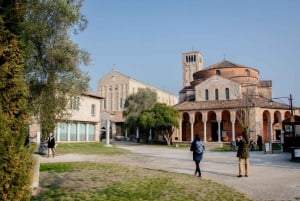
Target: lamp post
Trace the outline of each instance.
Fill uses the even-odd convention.
[[[271,98],[269,101],[269,105],[272,106],[273,104],[273,99],[275,99],[282,100],[280,99],[285,98],[289,100],[289,108],[291,113],[291,117],[295,116],[294,115],[293,106],[292,100],[293,101],[292,95],[290,93],[289,97],[281,97]]]
[[[106,129],[105,127],[105,146],[107,147],[111,147],[112,145],[110,143],[110,133],[111,119],[112,115],[108,112],[104,112],[102,115],[102,121],[105,125]]]

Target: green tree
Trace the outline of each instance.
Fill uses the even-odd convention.
[[[26,1],[18,0],[8,0],[0,2],[0,84],[1,95],[0,98],[0,182],[0,200],[17,200],[30,200],[30,185],[33,163],[32,154],[32,150],[24,146],[25,141],[29,116],[27,108],[28,90],[24,78],[24,56],[21,24],[23,23],[26,6]]]
[[[138,123],[138,118],[142,111],[151,108],[157,101],[157,96],[156,92],[148,88],[139,88],[137,93],[129,95],[125,101],[123,113],[123,115],[125,118],[125,125],[127,129],[133,130],[139,126]]]
[[[33,0],[28,2],[25,28],[26,32],[26,79],[30,89],[30,106],[42,129],[42,138],[44,139],[46,135],[53,131],[58,120],[64,118],[68,118],[68,104],[71,98],[77,97],[83,92],[87,91],[88,87],[89,78],[86,73],[82,72],[79,67],[81,64],[88,65],[89,61],[89,56],[87,52],[79,48],[71,39],[71,29],[76,33],[84,30],[87,25],[87,21],[84,15],[81,14],[80,9],[84,0]]]
[[[145,128],[153,128],[154,131],[160,135],[162,135],[167,142],[168,146],[172,144],[172,137],[174,130],[174,129],[179,127],[178,119],[180,118],[180,114],[179,111],[174,108],[163,103],[156,103],[153,107],[148,110],[144,110],[140,115],[138,119],[139,121],[139,125],[140,125]]]

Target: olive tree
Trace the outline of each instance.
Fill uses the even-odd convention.
[[[76,97],[88,89],[89,77],[78,67],[81,65],[87,65],[89,62],[89,56],[87,52],[79,48],[71,39],[72,30],[76,33],[85,29],[87,25],[86,17],[79,12],[83,2],[82,0],[33,0],[28,2],[27,7],[25,30],[26,36],[26,65],[25,72],[26,80],[30,90],[30,97],[29,102],[34,115],[37,119],[41,126],[43,138],[54,130],[58,119],[67,118],[68,114],[68,104],[71,99]]]

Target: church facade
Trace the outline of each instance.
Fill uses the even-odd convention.
[[[178,103],[178,96],[177,96],[166,91],[137,80],[122,73],[121,73],[114,69],[112,69],[109,73],[102,77],[98,82],[98,95],[105,98],[102,101],[100,111],[101,109],[101,128],[105,129],[109,133],[111,133],[112,137],[120,136],[121,137],[127,135],[122,128],[122,124],[123,124],[125,120],[122,115],[126,98],[130,95],[138,92],[138,89],[143,88],[147,88],[152,90],[157,93],[157,102],[164,103],[168,105],[172,106]]]
[[[173,134],[173,142],[187,142],[192,141],[195,134],[199,134],[202,140],[206,142],[229,142],[235,140],[236,137],[241,135],[243,129],[247,128],[249,130],[251,139],[256,141],[256,135],[261,135],[264,142],[279,142],[282,130],[281,122],[285,119],[299,113],[288,105],[281,103],[272,101],[272,105],[270,104],[272,99],[272,80],[260,80],[259,71],[254,68],[234,63],[225,59],[207,67],[203,67],[203,57],[200,52],[196,51],[191,52],[183,53],[182,57],[183,79],[183,87],[179,94],[179,103],[175,106],[181,113],[180,128]]]

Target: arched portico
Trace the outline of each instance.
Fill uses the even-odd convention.
[[[271,134],[270,130],[271,132],[271,116],[269,111],[267,110],[266,110],[262,113],[263,119],[263,141],[266,142],[270,142],[272,138]]]
[[[182,116],[182,128],[181,126],[182,132],[182,141],[191,141],[191,129],[190,118],[189,113],[185,112],[184,112]]]
[[[232,131],[231,116],[229,111],[228,110],[224,110],[222,113],[221,126],[221,135],[222,141],[227,142],[232,140]]]
[[[217,118],[216,112],[212,111],[209,111],[207,114],[207,120],[206,124],[207,132],[206,134],[208,142],[209,141],[218,141],[219,139],[219,130]]]
[[[200,135],[200,139],[202,140],[206,139],[204,137],[204,129],[203,116],[201,112],[196,112],[195,115],[194,128],[194,132],[195,134],[199,134]]]

